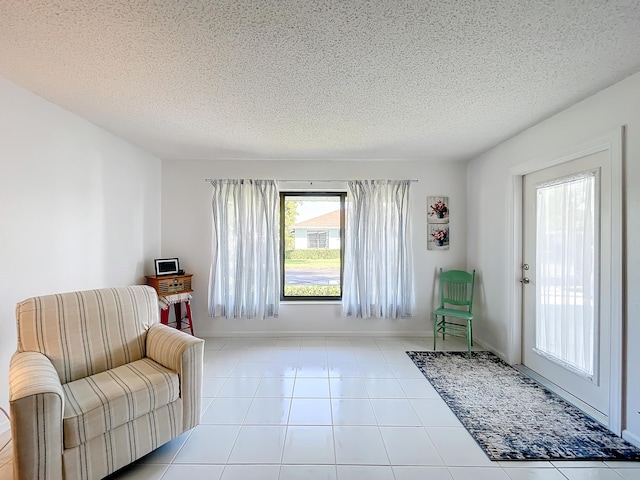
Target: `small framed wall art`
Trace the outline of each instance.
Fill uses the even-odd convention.
[[[429,236],[428,247],[429,250],[445,250],[449,248],[449,224],[428,224],[428,232]]]
[[[449,204],[449,198],[445,196],[429,196],[427,199],[427,215],[428,235],[427,244],[428,250],[448,250],[450,241],[449,218],[450,213]]]

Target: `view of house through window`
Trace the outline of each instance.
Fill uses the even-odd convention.
[[[344,203],[345,193],[299,193],[281,193],[281,235],[283,299],[341,299],[342,264],[344,231]]]

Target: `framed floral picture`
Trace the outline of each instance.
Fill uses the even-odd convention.
[[[449,250],[449,224],[428,224],[428,250]]]
[[[428,223],[449,223],[449,202],[448,197],[436,196],[427,197],[428,210],[427,219]]]
[[[428,235],[427,244],[428,250],[448,250],[450,241],[449,218],[450,211],[449,206],[449,198],[446,196],[429,196],[427,199],[427,215]]]

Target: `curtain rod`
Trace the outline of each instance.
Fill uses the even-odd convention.
[[[324,182],[347,182],[355,179],[322,179],[318,180],[314,179],[296,180],[286,179],[278,179],[275,181],[284,183],[289,182],[303,183]],[[210,182],[214,180],[241,180],[239,179],[216,179],[206,178],[204,182]],[[408,180],[413,183],[417,183],[419,181],[416,179]]]

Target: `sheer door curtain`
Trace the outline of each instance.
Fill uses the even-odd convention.
[[[230,318],[264,318],[268,316],[278,316],[280,291],[279,252],[279,197],[276,182],[272,180],[210,180],[213,187],[212,208],[213,213],[212,256],[209,285],[209,315]]]
[[[595,191],[596,179],[594,172],[582,174],[537,186],[537,214],[536,265],[537,271],[536,348],[589,376],[594,374],[594,355],[596,323],[596,254],[597,250],[596,231]]]
[[[348,181],[349,190],[347,201],[345,261],[343,293],[343,311],[345,315],[366,318],[372,317],[399,318],[411,317],[414,306],[413,267],[409,209],[409,192],[412,181],[371,180],[373,181]]]

